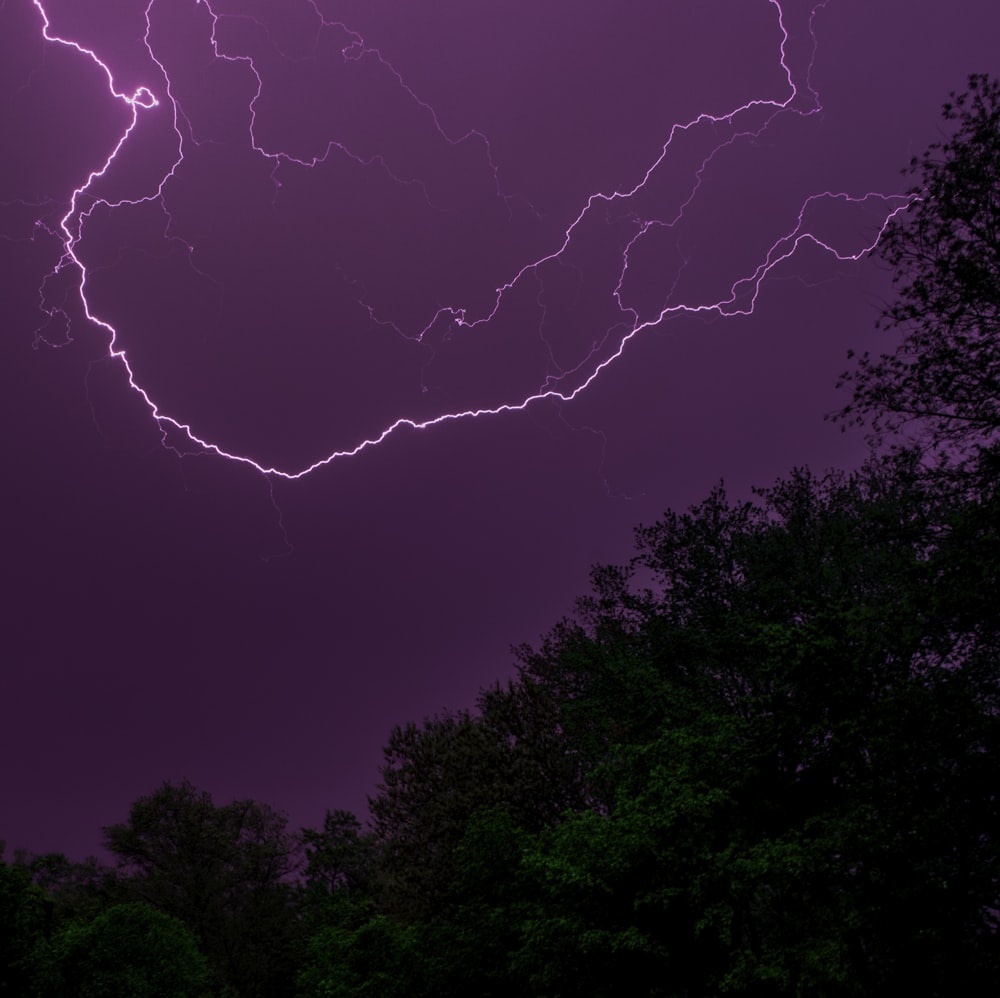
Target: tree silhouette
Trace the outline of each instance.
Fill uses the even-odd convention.
[[[898,298],[884,311],[880,326],[903,333],[894,352],[874,357],[866,352],[858,360],[855,370],[842,373],[839,384],[853,387],[853,400],[836,415],[848,422],[869,422],[876,442],[906,430],[925,448],[973,457],[977,449],[996,442],[1000,424],[1000,81],[981,74],[969,77],[968,90],[944,105],[944,119],[955,127],[951,138],[932,144],[922,157],[913,159],[908,170],[920,180],[909,192],[913,199],[910,208],[890,223],[877,251],[893,269]]]
[[[217,978],[241,996],[290,994],[295,973],[291,963],[296,933],[292,885],[287,881],[294,868],[293,844],[284,814],[250,799],[217,807],[210,796],[185,781],[178,784],[165,783],[152,794],[134,801],[127,822],[104,828],[107,847],[118,859],[132,897],[178,919],[192,931]]]

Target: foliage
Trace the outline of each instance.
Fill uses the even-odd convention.
[[[31,880],[29,871],[22,865],[8,865],[3,860],[3,843],[0,841],[0,995],[20,996],[30,993],[36,970],[36,950],[46,939],[50,921],[50,905],[44,894]]]
[[[298,980],[300,998],[414,998],[429,993],[419,986],[419,956],[413,942],[413,933],[383,915],[374,915],[362,923],[352,927],[328,925],[311,937],[305,962]]]
[[[254,801],[239,801],[216,807],[210,796],[186,782],[175,785],[166,782],[150,796],[139,798],[132,806],[127,823],[105,828],[107,848],[117,857],[132,896],[182,921],[194,934],[218,981],[241,995],[279,995],[291,992],[298,932],[294,890],[289,879],[294,870],[294,844],[284,815]]]
[[[921,158],[913,160],[909,170],[920,178],[910,192],[911,208],[891,222],[877,250],[893,269],[899,296],[884,312],[883,325],[904,331],[894,353],[875,358],[865,352],[854,371],[842,374],[841,383],[853,386],[853,400],[839,415],[853,421],[870,420],[877,439],[915,425],[926,446],[943,447],[954,454],[995,441],[1000,425],[1000,81],[980,74],[969,77],[969,89],[944,105],[944,119],[955,126],[950,138],[933,144]]]
[[[957,976],[975,986],[1000,979],[993,947],[1000,867],[991,845],[1000,833],[996,802],[1000,649],[996,603],[969,614],[965,592],[978,583],[996,592],[996,522],[975,502],[955,507],[903,461],[819,480],[801,471],[761,495],[759,504],[730,504],[720,488],[701,506],[638,531],[638,553],[629,567],[595,572],[595,595],[582,603],[579,621],[562,625],[522,667],[564,705],[565,728],[588,747],[602,806],[547,831],[523,859],[543,885],[543,900],[517,957],[541,994],[613,993],[622,975],[648,982],[635,993],[875,994],[903,985],[925,994],[950,994]]]
[[[50,947],[46,994],[68,998],[116,998],[127,995],[131,998],[207,998],[210,994],[208,967],[192,935],[180,921],[145,904],[132,903],[114,906],[92,919],[70,923],[53,940]]]
[[[337,810],[326,812],[322,831],[304,829],[302,834],[306,860],[305,881],[328,895],[338,891],[363,892],[370,886],[375,860],[375,847],[371,835],[364,832],[360,822],[352,812]]]
[[[517,679],[482,692],[477,708],[399,727],[390,739],[370,832],[350,812],[329,811],[320,830],[303,830],[304,885],[293,886],[295,844],[278,812],[249,800],[221,807],[189,784],[166,785],[134,803],[127,822],[105,830],[119,873],[50,856],[0,873],[0,917],[11,926],[4,974],[25,994],[157,993],[157,973],[187,967],[196,987],[200,947],[217,993],[312,996],[613,996],[627,979],[634,995],[760,995],[987,994],[1000,986],[996,941],[1000,908],[1000,814],[995,789],[1000,781],[1000,489],[984,474],[959,491],[924,473],[917,455],[905,450],[871,462],[854,474],[794,472],[748,502],[732,503],[720,485],[698,506],[638,529],[631,562],[593,570],[593,593],[535,649],[521,649]],[[147,902],[150,907],[118,904],[123,895]]]
[[[503,808],[518,826],[532,831],[558,820],[564,810],[581,805],[585,795],[576,763],[558,728],[555,707],[538,686],[525,682],[483,691],[477,712],[451,713],[427,720],[421,726],[411,723],[394,729],[387,744],[379,792],[370,802],[378,844],[380,889],[385,909],[403,919],[431,918],[447,904],[457,874],[456,851],[475,815],[484,810]]]
[[[93,856],[78,862],[71,861],[62,853],[22,856],[21,861],[32,880],[45,894],[51,909],[52,927],[58,929],[72,920],[92,918],[113,905],[128,900],[128,887],[119,877],[116,870],[110,868]]]

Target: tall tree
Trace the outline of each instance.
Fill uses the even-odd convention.
[[[421,727],[412,723],[395,728],[386,747],[380,789],[370,802],[378,844],[380,877],[386,909],[406,920],[441,912],[451,895],[457,868],[456,850],[477,812],[503,809],[517,826],[532,831],[558,820],[563,811],[584,805],[585,791],[577,762],[569,752],[559,727],[556,707],[542,687],[529,681],[490,688],[480,695],[477,712],[448,713],[425,721]]]
[[[289,994],[293,990],[295,949],[298,935],[294,888],[289,879],[295,868],[294,844],[284,815],[263,804],[248,800],[217,807],[210,796],[186,782],[167,784],[133,803],[127,822],[104,828],[107,847],[118,859],[133,897],[183,921],[193,932],[219,981],[242,996]]]
[[[902,333],[894,352],[874,357],[865,352],[854,370],[841,375],[841,383],[853,387],[853,400],[838,414],[849,421],[869,421],[877,439],[911,429],[922,444],[954,455],[996,442],[1000,425],[1000,81],[981,74],[969,77],[968,90],[944,105],[944,117],[953,133],[911,163],[910,170],[919,180],[910,190],[911,206],[892,221],[876,250],[893,269],[898,298],[883,313],[882,326]]]
[[[974,578],[996,590],[996,543],[975,549],[961,537],[972,504],[941,495],[903,460],[821,479],[798,471],[750,504],[731,504],[720,489],[688,514],[670,514],[637,534],[638,554],[628,567],[596,571],[594,596],[583,602],[577,622],[562,625],[523,668],[562,704],[566,730],[589,757],[602,806],[542,832],[522,859],[540,887],[537,910],[523,922],[522,947],[513,957],[539,994],[612,994],[623,974],[638,982],[636,993],[873,994],[900,988],[921,994],[978,993],[1000,982],[994,943],[1000,906],[1000,816],[994,790],[1000,777],[1000,633],[996,608],[966,606]]]

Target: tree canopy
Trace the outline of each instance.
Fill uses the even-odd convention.
[[[114,995],[127,995],[131,998],[211,998],[209,967],[192,934],[182,922],[142,902],[112,906],[89,920],[72,922],[56,935],[51,943],[48,965],[42,977],[47,994],[79,998],[103,998]]]
[[[903,986],[913,994],[948,994],[959,976],[975,992],[1000,974],[995,950],[1000,872],[994,848],[1000,829],[995,793],[1000,732],[1000,620],[996,608],[969,618],[964,594],[980,579],[996,580],[997,562],[963,538],[961,524],[920,477],[874,463],[855,475],[794,473],[751,503],[730,503],[721,488],[687,514],[671,514],[637,533],[637,556],[626,567],[594,573],[594,595],[523,666],[563,707],[564,728],[592,757],[601,805],[545,831],[525,857],[547,898],[526,931],[538,994],[577,977],[565,993],[611,994],[623,974],[645,981],[638,994],[877,994]],[[676,979],[670,989],[655,990],[664,974]]]
[[[117,858],[131,897],[179,919],[192,930],[220,983],[235,989],[239,995],[278,995],[291,992],[290,950],[295,929],[288,911],[293,899],[290,879],[295,867],[295,844],[288,830],[285,815],[250,799],[216,807],[210,795],[185,782],[164,784],[150,795],[134,801],[127,822],[105,828],[107,849]]]
[[[910,207],[891,221],[876,250],[892,269],[897,298],[885,309],[882,325],[901,334],[894,353],[862,354],[855,369],[841,375],[841,383],[852,386],[853,398],[840,415],[850,420],[869,421],[878,439],[910,428],[921,441],[959,453],[996,441],[1000,423],[1000,81],[979,73],[969,78],[967,92],[953,93],[943,112],[951,136],[934,144],[908,168],[919,180],[910,190]]]

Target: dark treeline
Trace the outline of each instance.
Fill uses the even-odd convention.
[[[885,313],[895,352],[860,358],[842,378],[853,396],[837,418],[869,426],[874,454],[858,472],[817,474],[798,468],[747,503],[730,501],[721,485],[693,509],[638,529],[630,563],[593,570],[591,594],[535,648],[518,648],[516,678],[482,692],[475,707],[400,726],[390,734],[368,828],[347,811],[328,812],[322,828],[291,833],[282,814],[254,800],[221,805],[188,783],[165,784],[134,803],[125,822],[104,829],[114,866],[20,853],[0,863],[0,993],[23,996],[415,996],[994,995],[1000,990],[1000,475],[1000,83],[979,76],[944,109],[952,134],[911,165],[917,201],[889,227],[879,251],[897,274],[898,299]]]

